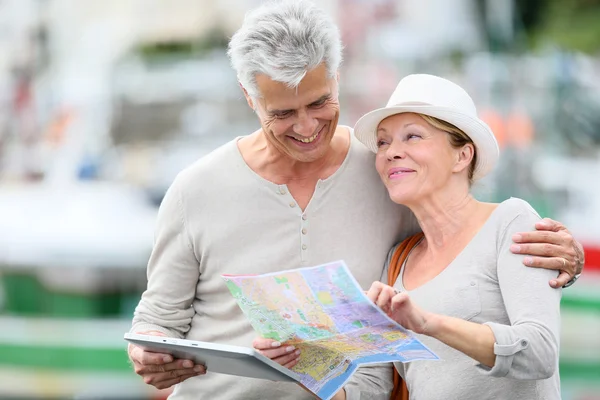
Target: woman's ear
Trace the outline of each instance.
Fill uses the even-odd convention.
[[[457,161],[453,169],[453,172],[459,172],[465,169],[468,169],[473,159],[475,153],[475,149],[473,143],[467,143],[461,148],[457,150]]]

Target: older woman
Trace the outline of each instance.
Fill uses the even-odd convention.
[[[548,286],[547,281],[557,275],[553,271],[523,267],[522,257],[509,251],[513,234],[532,229],[540,217],[527,202],[514,198],[496,204],[477,201],[470,193],[471,183],[491,172],[498,159],[498,145],[489,127],[477,117],[473,101],[461,87],[447,80],[432,75],[410,75],[400,82],[386,107],[371,112],[361,118],[355,128],[356,137],[376,154],[376,168],[393,201],[408,206],[416,216],[423,232],[413,243],[400,265],[389,265],[396,257],[388,258],[388,268],[398,268],[399,274],[392,287],[378,281],[367,291],[370,298],[400,324],[418,334],[421,340],[440,356],[440,361],[397,364],[396,368],[407,383],[412,399],[560,399],[558,360],[561,291]]]

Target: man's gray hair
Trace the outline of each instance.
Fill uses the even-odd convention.
[[[242,27],[234,34],[229,44],[228,54],[239,81],[251,97],[259,97],[255,76],[263,73],[273,80],[284,83],[293,88],[297,87],[308,71],[312,70],[324,62],[330,79],[335,76],[342,59],[342,47],[338,28],[326,13],[307,0],[285,0],[281,1],[272,1],[246,14]]]

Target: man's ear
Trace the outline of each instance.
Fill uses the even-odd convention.
[[[255,110],[255,107],[253,101],[251,97],[241,83],[239,83],[239,85],[243,92],[249,106],[252,110]]]
[[[454,168],[453,167],[454,172],[459,172],[464,169],[469,167],[471,162],[473,159],[475,153],[475,149],[473,143],[466,143],[462,148],[457,151],[458,158]]]

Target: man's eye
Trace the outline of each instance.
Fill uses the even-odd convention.
[[[287,111],[285,112],[274,114],[274,117],[278,119],[283,119],[289,117],[292,113],[291,111]]]
[[[387,144],[388,143],[384,140],[378,140],[377,142],[377,146],[378,148],[383,146]]]
[[[416,134],[408,134],[407,137],[408,140],[415,139],[420,139],[421,137],[420,135]]]
[[[313,107],[319,107],[324,105],[326,100],[327,99],[322,99],[324,100],[318,100],[320,101],[311,104],[310,106]]]

